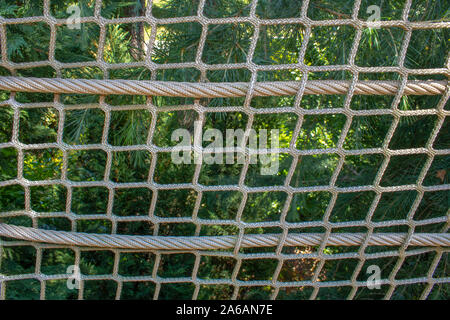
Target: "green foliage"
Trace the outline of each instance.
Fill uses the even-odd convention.
[[[103,56],[99,57],[100,27],[90,21],[78,29],[56,26],[55,59],[65,63],[103,60],[108,68],[82,67],[62,69],[61,76],[68,78],[99,78],[177,81],[242,82],[251,80],[251,71],[244,67],[203,72],[195,67],[149,70],[144,67],[119,68],[118,64],[150,60],[157,64],[195,62],[198,56],[206,65],[248,62],[252,37],[259,36],[251,62],[260,65],[297,64],[306,36],[306,28],[298,24],[261,25],[257,36],[251,23],[227,23],[208,26],[203,51],[198,53],[202,27],[198,22],[157,24],[155,30],[143,22],[106,25]],[[245,196],[239,191],[210,191],[202,193],[197,219],[203,225],[198,229],[190,220],[199,195],[194,189],[154,190],[141,187],[128,188],[72,187],[70,191],[60,182],[26,189],[16,182],[0,187],[0,221],[31,227],[32,221],[25,213],[11,218],[10,212],[24,212],[27,191],[39,228],[86,232],[152,235],[158,227],[158,235],[231,235],[239,232],[234,223]],[[64,110],[52,108],[53,94],[17,93],[14,98],[21,103],[47,102],[47,105],[23,108],[15,115],[14,107],[5,102],[0,108],[0,144],[11,142],[13,119],[19,117],[19,141],[25,145],[58,142],[59,123],[64,119],[62,141],[70,145],[100,144],[104,139],[113,146],[146,145],[149,141],[159,147],[172,147],[171,133],[180,127],[192,131],[199,114],[193,110],[159,110],[165,106],[192,105],[194,99],[162,97],[109,96],[104,99],[109,108],[99,105],[99,97],[88,95],[60,95]],[[252,129],[280,129],[280,147],[289,149],[298,120],[302,125],[294,146],[301,150],[336,148],[340,142],[347,151],[383,147],[394,120],[390,115],[353,116],[351,121],[343,114],[320,113],[304,115],[267,113],[254,116]],[[156,161],[153,181],[159,184],[192,183],[195,165],[173,165],[168,154],[159,152],[155,160],[148,151],[116,151],[109,160],[104,149],[67,152],[67,179],[78,182],[110,180],[116,183],[148,181],[152,160]],[[300,156],[295,164],[287,153],[273,158],[281,163],[275,176],[260,176],[261,164],[250,165],[244,183],[248,186],[284,185],[291,165],[295,167],[290,187],[329,186],[333,178],[337,187],[372,186],[385,157],[378,154],[344,156],[339,176],[333,177],[340,160],[338,153]],[[335,201],[329,217],[329,223],[364,222],[376,196],[372,191],[339,193],[336,199],[326,190],[294,193],[285,218],[292,227],[291,232],[324,232],[323,228],[307,227],[323,219],[329,210],[330,201]],[[417,205],[413,219],[418,222],[448,215],[450,200],[448,190],[427,191],[422,194],[413,190],[383,192],[371,218],[373,222],[403,221]],[[321,66],[348,64],[356,33],[355,27],[343,25],[312,27],[303,62],[308,65]],[[406,31],[398,27],[364,29],[356,49],[355,64],[364,67],[398,66]],[[191,277],[196,257],[191,254],[163,254],[155,271],[156,257],[153,253],[129,252],[119,254],[119,275],[131,276]],[[46,23],[6,24],[8,59],[16,63],[48,60],[50,28]],[[405,58],[406,68],[443,68],[448,51],[449,29],[413,30]],[[439,118],[431,115],[401,116],[388,147],[394,150],[425,147]],[[32,181],[61,179],[63,153],[55,148],[23,150],[23,177]],[[241,218],[246,223],[279,221],[285,209],[287,194],[283,192],[252,192],[247,195]],[[243,112],[214,112],[216,107],[244,105],[245,98],[200,99],[206,111],[203,127],[219,129],[225,135],[226,128],[246,129],[249,115]],[[399,156],[393,155],[380,182],[382,187],[415,184],[426,162],[426,155]],[[3,276],[35,273],[36,249],[30,246],[4,246],[1,252],[0,271]],[[209,186],[239,184],[243,165],[239,164],[203,164],[198,183]],[[354,1],[311,0],[306,14],[313,20],[350,19]],[[302,0],[258,0],[256,15],[261,19],[289,18],[301,16]],[[81,250],[80,266],[84,275],[112,275],[116,258],[113,252]],[[208,18],[249,17],[251,0],[207,0],[203,14]],[[232,258],[201,255],[198,276],[202,279],[230,279],[237,262]],[[244,259],[236,276],[242,281],[271,280],[279,261],[270,259]],[[449,21],[449,11],[445,1],[418,1],[413,1],[408,19],[412,21]],[[152,15],[159,19],[197,15],[198,1],[160,0],[153,3]],[[284,261],[278,281],[309,281],[317,267],[317,260],[304,258]],[[74,252],[67,249],[46,249],[42,251],[41,273],[64,274],[68,266],[74,263]],[[101,16],[108,19],[143,15],[144,1],[102,0]],[[408,255],[395,279],[425,277],[437,252]],[[8,0],[0,3],[0,16],[7,18],[42,16],[42,1]],[[320,281],[350,280],[357,265],[356,259],[332,259],[326,261],[319,276]],[[11,299],[39,299],[40,283],[35,278],[6,282],[6,298]],[[127,278],[121,290],[121,299],[153,299],[156,283]],[[436,155],[423,184],[436,187],[449,182],[450,161],[448,155]],[[14,181],[18,174],[18,150],[8,145],[0,148],[0,181]],[[345,96],[339,95],[303,96],[299,106],[305,110],[344,108]],[[90,280],[85,282],[84,299],[115,299],[117,283],[110,280]],[[381,5],[382,20],[401,20],[404,1],[363,1],[358,18],[368,19],[367,6],[374,4]],[[353,96],[349,106],[353,111],[391,108],[392,96]],[[190,299],[196,288],[188,280],[184,283],[164,283],[159,292],[160,299]],[[440,96],[402,96],[398,108],[403,111],[433,109],[439,104]],[[67,289],[65,280],[48,280],[46,284],[46,299],[76,299],[79,292]],[[292,107],[296,97],[253,97],[249,106],[256,109]],[[303,74],[294,68],[289,70],[257,71],[257,81],[301,80]],[[229,299],[235,289],[227,285],[201,285],[198,299]],[[382,278],[388,278],[399,257],[367,259],[358,276],[359,281],[367,280],[366,269],[371,264],[382,266]],[[396,287],[394,299],[415,299],[421,296],[425,284],[412,284]],[[272,287],[240,287],[239,299],[268,299],[272,292]],[[319,289],[317,299],[343,299],[351,292],[351,286]],[[307,287],[280,289],[278,299],[308,299],[313,290]],[[56,77],[56,70],[49,66],[16,70],[19,76]],[[450,127],[446,118],[432,147],[440,150],[449,148]],[[51,1],[50,12],[55,18],[66,19],[72,1]],[[350,79],[351,73],[342,71],[309,73],[308,79]],[[381,299],[390,287],[383,285],[381,290],[358,289],[355,299]],[[174,218],[187,219],[182,223],[160,222],[158,226],[138,220],[153,213],[159,219]],[[434,285],[430,299],[448,299],[448,284]],[[416,225],[416,232],[443,232],[443,222]],[[448,277],[448,254],[443,254],[434,277]],[[93,16],[93,0],[80,0],[81,16]],[[361,74],[359,79],[400,79],[398,74]],[[356,252],[357,248],[334,247],[325,249],[326,255]],[[401,223],[388,229],[378,228],[374,231],[407,232],[408,225]],[[278,228],[248,228],[247,233],[280,233]],[[318,248],[289,248],[287,253],[314,253]],[[366,232],[365,228],[338,228],[333,225],[333,232]],[[108,217],[109,211],[121,219],[114,227]],[[153,32],[156,38],[151,53],[146,47]],[[269,248],[242,251],[246,253],[271,252]],[[66,212],[77,214],[76,223],[64,216]],[[156,119],[146,106],[150,104],[157,107]],[[378,252],[384,248],[368,247],[366,253]],[[8,93],[0,92],[1,101],[8,100]],[[156,125],[153,136],[148,136],[153,121]],[[71,207],[67,209],[66,198],[71,193]],[[349,130],[344,138],[340,135],[346,126]],[[106,205],[113,198],[112,209]],[[221,220],[212,226],[210,220]],[[10,71],[1,69],[2,76]]]

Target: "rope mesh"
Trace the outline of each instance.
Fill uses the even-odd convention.
[[[67,18],[54,18],[50,0],[43,0],[41,16],[23,17],[0,17],[1,66],[13,76],[33,75],[35,68],[52,67],[57,78],[65,78],[67,70],[77,68],[97,68],[102,79],[114,79],[117,69],[142,68],[149,72],[145,80],[158,81],[161,74],[193,68],[199,72],[199,83],[208,82],[211,72],[245,69],[249,77],[242,100],[231,100],[230,105],[214,106],[204,99],[176,100],[161,106],[148,94],[143,103],[116,104],[90,83],[99,96],[97,103],[66,104],[64,90],[30,90],[37,92],[54,92],[52,102],[20,102],[19,93],[12,90],[0,106],[12,112],[11,139],[0,142],[0,148],[15,150],[16,158],[4,159],[5,177],[1,175],[0,189],[11,190],[16,187],[23,191],[23,208],[0,208],[0,231],[3,236],[0,241],[0,299],[20,298],[21,282],[40,299],[53,298],[69,276],[65,267],[48,265],[49,255],[68,254],[77,267],[88,257],[105,267],[97,274],[87,267],[82,268],[80,289],[62,294],[58,298],[131,298],[141,297],[154,298],[272,298],[398,298],[405,287],[414,292],[415,297],[425,299],[438,288],[445,291],[450,278],[446,269],[448,246],[448,200],[442,211],[421,219],[423,200],[438,193],[448,196],[449,184],[442,178],[442,183],[426,184],[426,178],[435,174],[434,161],[438,158],[448,162],[450,151],[448,144],[436,148],[437,136],[448,131],[448,90],[449,58],[435,68],[411,68],[404,65],[412,34],[420,30],[448,30],[450,23],[439,21],[416,21],[411,1],[405,1],[402,13],[396,19],[368,22],[361,18],[362,1],[355,0],[350,13],[327,20],[314,20],[310,15],[314,1],[292,2],[298,4],[298,11],[287,17],[262,17],[256,10],[262,1],[244,2],[242,13],[228,17],[212,17],[207,13],[211,1],[199,0],[196,15],[177,17],[159,17],[153,12],[157,5],[149,1],[136,16],[115,18],[103,16],[109,4],[102,0],[88,1],[93,14],[80,17],[80,24],[95,24],[98,29],[98,47],[90,48],[95,57],[92,61],[58,62],[58,30],[67,24]],[[242,150],[247,156],[232,183],[204,183],[204,164],[191,165],[189,181],[165,183],[160,170],[171,166],[163,163],[174,149],[171,145],[163,146],[154,142],[159,135],[161,114],[183,115],[188,122],[194,119],[206,127],[210,114],[222,115],[237,112],[245,116],[244,130],[254,128],[263,116],[290,117],[292,125],[288,143],[277,149]],[[303,37],[294,63],[258,64],[254,62],[263,29],[287,25],[301,26]],[[354,27],[354,37],[345,62],[318,66],[304,63],[308,46],[317,45],[311,35],[319,27]],[[395,66],[362,66],[356,63],[363,32],[372,27],[384,29],[398,28],[404,31]],[[133,248],[117,245],[117,238],[104,238],[104,243],[85,234],[84,245],[61,239],[61,233],[41,232],[34,239],[26,237],[26,229],[8,229],[6,224],[45,229],[43,219],[67,218],[71,225],[65,230],[46,227],[58,231],[123,234],[123,224],[145,229],[146,233],[127,227],[127,235],[149,235],[149,242],[166,241],[157,249],[139,249],[136,238],[122,240]],[[164,45],[158,41],[158,31],[178,23],[197,24],[201,30],[191,62],[156,62],[149,53],[161,51]],[[11,61],[8,49],[14,36],[7,28],[15,25],[45,23],[49,30],[48,56],[40,61]],[[202,56],[207,50],[208,38],[219,25],[252,28],[243,59],[207,64]],[[110,62],[108,40],[114,25],[143,23],[150,30],[143,56],[133,62]],[[351,108],[358,82],[369,74],[381,76],[394,73],[400,76],[391,104],[377,109],[357,110]],[[298,78],[288,106],[259,108],[252,105],[261,72],[292,72]],[[311,81],[317,73],[329,74],[350,73],[346,87],[336,94],[344,94],[341,107],[306,108],[304,103]],[[151,116],[145,140],[138,143],[118,145],[109,140],[114,123],[114,113],[123,111],[145,111]],[[21,116],[22,109],[33,110],[40,108],[55,108],[57,116],[57,134],[54,142],[26,142],[19,132],[27,119]],[[345,116],[345,122],[333,147],[298,146],[297,141],[308,128],[307,121],[312,116]],[[349,149],[346,138],[359,117],[392,117],[381,145],[371,148]],[[97,143],[67,143],[65,128],[73,111],[103,111],[104,123],[90,127],[99,135]],[[442,90],[430,93],[439,97],[431,108],[403,110],[399,107],[410,79],[438,79]],[[399,125],[415,117],[429,117],[435,120],[427,128],[428,138],[423,146],[399,149],[393,148],[391,143]],[[270,154],[278,160],[289,159],[273,179],[264,185],[250,184],[248,176],[255,171],[248,155],[253,152]],[[315,185],[299,185],[297,176],[301,164],[309,159],[313,164],[324,158],[335,159],[327,180]],[[84,153],[104,153],[105,164],[99,179],[71,179],[74,170],[92,170],[87,162],[77,169],[70,162],[72,155]],[[347,160],[353,157],[380,157],[371,182],[339,183],[343,175],[358,175],[349,169]],[[88,215],[73,211],[73,207],[81,188],[103,189],[104,209],[88,208]],[[35,179],[24,167],[33,151],[47,150],[49,159],[60,159],[57,167],[48,160],[36,165],[48,166],[51,171],[46,178]],[[410,173],[392,171],[389,165],[411,157],[418,163],[411,182],[387,185],[383,183],[385,177]],[[144,179],[128,179],[116,176],[117,162],[126,162],[131,172],[136,167],[131,153],[145,154],[147,167]],[[313,203],[310,217],[292,220],[292,209],[311,195],[320,193],[329,197],[325,209]],[[414,195],[402,219],[391,219],[376,210],[380,203],[403,201],[400,194]],[[367,208],[354,220],[336,219],[336,207],[350,202],[346,215],[350,215],[352,202],[367,198]],[[34,209],[33,201],[41,201],[49,194],[65,199],[64,208],[42,212]],[[379,290],[368,290],[366,270],[372,263],[383,269]],[[227,205],[228,215],[205,216],[202,212],[214,196]],[[139,201],[149,206],[141,212],[116,213],[118,202]],[[14,250],[30,258],[14,271],[8,268]],[[279,208],[276,215],[259,221],[252,216],[254,212],[271,212],[270,205]],[[206,241],[204,230],[219,225],[225,229]],[[179,258],[189,262],[182,273],[170,269]],[[181,207],[167,200],[167,192],[187,200]],[[6,176],[7,161],[17,165],[15,176]],[[127,273],[130,257],[144,266]],[[192,234],[177,234],[175,227],[192,226]],[[264,268],[266,276],[245,273]],[[254,198],[259,195],[268,201],[255,205]],[[420,274],[414,272],[414,264],[426,269]],[[11,192],[9,203],[13,204],[19,197]],[[2,77],[2,88],[8,91],[7,78]],[[218,247],[212,246],[213,241],[225,241]],[[225,194],[239,195],[235,198],[220,197]],[[427,231],[431,236],[417,241]],[[381,232],[386,232],[386,237],[375,238]],[[253,239],[251,233],[263,233]],[[166,236],[184,236],[177,240]],[[188,211],[189,215],[181,216],[179,212]],[[297,232],[305,236],[295,238]],[[8,197],[6,190],[0,196]],[[193,150],[203,150],[197,145]]]

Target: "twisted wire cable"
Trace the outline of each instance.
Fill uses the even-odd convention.
[[[30,228],[0,223],[0,235],[17,239],[55,244],[107,248],[130,249],[173,250],[198,250],[227,249],[232,248],[236,245],[237,237],[233,236],[197,236],[191,237],[177,236],[137,236],[81,233]],[[409,246],[450,246],[450,233],[414,233],[409,241]],[[363,233],[336,233],[328,236],[326,246],[360,246],[365,240],[367,235]],[[407,233],[376,233],[369,236],[368,245],[379,246],[399,246],[405,243],[408,237]],[[254,235],[250,234],[243,237],[240,246],[244,248],[261,247],[271,247],[279,244],[281,235],[273,234]],[[316,246],[322,244],[324,234],[309,233],[307,234],[288,234],[285,240],[285,246]]]
[[[206,98],[245,97],[249,89],[249,83],[241,82],[201,83],[158,81],[132,80],[65,79],[57,78],[8,77],[0,77],[0,89],[15,92],[32,92],[78,94],[125,95],[135,95]],[[278,96],[295,95],[301,88],[301,81],[280,81],[276,82],[256,82],[253,89],[253,96]],[[308,80],[303,94],[315,95],[326,94],[347,94],[352,81],[340,80]],[[399,91],[401,81],[387,81],[377,80],[375,81],[358,81],[355,86],[354,95],[394,95]],[[417,80],[407,81],[404,91],[404,95],[438,95],[443,94],[448,86],[448,81],[441,81],[429,80],[425,81]]]

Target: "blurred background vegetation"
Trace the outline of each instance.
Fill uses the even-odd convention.
[[[79,215],[75,223],[76,231],[87,232],[152,235],[156,227],[146,222],[127,222],[126,217],[147,215],[154,199],[148,188],[114,189],[112,214],[125,218],[114,227],[106,217],[109,189],[101,187],[73,187],[71,208],[66,208],[67,188],[57,183],[52,185],[30,187],[31,205],[40,229],[72,230],[72,222],[64,216],[67,210]],[[145,23],[107,24],[103,60],[110,64],[137,62],[150,58],[156,64],[194,62],[202,30],[200,23],[157,24],[155,43],[150,52],[147,46],[153,30]],[[250,81],[252,74],[247,68],[209,70],[203,76],[197,68],[158,69],[153,73],[145,67],[111,68],[107,74],[95,66],[56,70],[48,66],[15,70],[17,76],[81,78],[100,78],[181,81]],[[72,181],[146,182],[152,157],[144,151],[114,152],[110,177],[105,177],[106,152],[95,150],[68,152],[67,178]],[[193,99],[184,98],[129,96],[106,96],[105,100],[112,108],[107,142],[115,146],[146,144],[152,116],[148,109],[121,111],[119,106],[152,104],[157,107],[194,104]],[[105,118],[96,95],[63,95],[58,98],[68,108],[64,110],[63,142],[73,145],[98,144],[101,140]],[[305,28],[298,24],[261,25],[252,62],[259,65],[297,64],[305,36]],[[245,63],[255,28],[249,23],[208,25],[207,36],[201,57],[206,64]],[[304,60],[307,65],[347,65],[356,30],[350,26],[320,26],[312,29]],[[368,67],[398,65],[405,29],[393,28],[364,29],[355,60],[356,65]],[[43,22],[6,25],[8,59],[16,63],[48,60],[50,27]],[[66,26],[56,26],[55,59],[63,63],[97,61],[100,29],[95,23],[83,23],[80,29],[70,29]],[[445,67],[448,51],[449,29],[413,30],[404,65],[413,69]],[[344,114],[305,115],[296,146],[300,149],[327,149],[336,147],[347,119]],[[20,109],[19,141],[26,144],[57,142],[60,115],[56,107],[38,107]],[[354,116],[343,146],[349,150],[381,147],[394,119],[392,115]],[[286,221],[297,225],[290,232],[325,232],[323,227],[304,227],[305,223],[322,220],[332,195],[326,191],[295,194]],[[290,185],[297,187],[328,185],[339,159],[337,154],[300,156]],[[390,149],[420,148],[426,145],[437,120],[436,115],[402,116],[389,144]],[[23,177],[35,181],[61,178],[62,152],[55,148],[24,150]],[[347,156],[335,185],[340,187],[372,185],[384,157],[376,155]],[[281,192],[250,193],[241,218],[247,223],[279,220],[287,195]],[[198,220],[234,220],[242,199],[240,191],[203,192]],[[330,223],[364,221],[375,196],[374,192],[340,193],[330,216]],[[425,155],[392,156],[380,185],[385,186],[415,184],[426,160]],[[158,190],[154,214],[160,217],[191,217],[197,195],[195,190]],[[208,109],[203,128],[245,129],[249,118],[242,112],[214,112],[214,107],[243,105],[245,98],[199,100]],[[20,184],[0,187],[0,220],[7,223],[31,226],[32,220],[25,210],[25,190]],[[172,146],[171,133],[178,128],[192,129],[198,114],[193,110],[158,112],[152,144],[163,147]],[[371,220],[377,222],[405,219],[418,195],[417,191],[397,191],[383,194]],[[0,263],[0,274],[7,275],[35,273],[36,253],[34,246],[3,247]],[[257,114],[252,124],[253,129],[280,129],[280,147],[288,147],[298,120],[295,113]],[[192,182],[194,165],[173,165],[169,154],[159,153],[153,181],[163,184]],[[447,216],[450,202],[448,190],[425,192],[414,216],[415,221]],[[311,0],[307,14],[313,20],[343,19],[351,17],[353,1]],[[449,21],[449,1],[414,0],[408,17],[409,21]],[[157,274],[161,277],[191,277],[195,258],[192,253],[162,254]],[[243,165],[203,165],[198,182],[205,185],[237,185]],[[155,262],[155,253],[120,253],[119,274],[125,276],[151,276]],[[255,12],[260,19],[299,17],[301,0],[259,0]],[[206,0],[203,14],[210,18],[249,16],[250,0]],[[81,252],[81,272],[87,275],[107,275],[113,273],[114,253],[107,250]],[[280,161],[279,172],[273,176],[260,176],[260,165],[250,165],[245,182],[249,186],[283,185],[293,159],[289,154],[280,154],[276,160]],[[206,279],[230,279],[236,262],[233,258],[201,256],[198,278]],[[197,0],[154,0],[152,14],[157,18],[196,16]],[[278,263],[276,259],[243,260],[237,277],[240,281],[271,280]],[[41,272],[48,275],[63,274],[76,258],[72,249],[43,249]],[[144,14],[145,0],[103,0],[101,15],[106,18],[132,17]],[[407,256],[395,279],[425,277],[437,252],[430,251]],[[318,265],[317,259],[285,260],[278,281],[306,281],[311,279]],[[39,16],[43,14],[42,1],[7,0],[0,2],[0,15],[5,18]],[[319,276],[320,281],[350,280],[359,259],[333,259],[326,262]],[[381,6],[381,20],[400,20],[405,1],[362,0],[359,19],[368,19],[367,7],[374,4]],[[7,299],[39,299],[40,283],[34,279],[6,282]],[[444,155],[435,157],[423,185],[449,184],[450,158]],[[117,283],[110,280],[85,281],[84,299],[114,299]],[[0,145],[0,181],[13,180],[17,175],[17,149]],[[79,5],[82,17],[94,15],[94,0],[67,1],[51,0],[50,13],[57,18],[68,18],[67,8],[73,4]],[[154,282],[123,282],[121,299],[152,299],[155,291]],[[299,106],[304,109],[343,108],[346,96],[303,96]],[[353,110],[390,109],[393,96],[353,96],[350,105]],[[398,106],[400,110],[419,110],[436,108],[442,96],[403,96]],[[191,299],[195,285],[187,283],[162,284],[159,299]],[[11,141],[14,110],[7,102],[0,106],[0,144]],[[75,299],[79,292],[67,289],[65,280],[49,280],[46,285],[46,299]],[[253,97],[250,104],[255,108],[274,108],[294,105],[295,96],[281,97]],[[367,266],[375,264],[381,267],[383,279],[388,278],[399,258],[394,256],[366,261],[357,279],[367,280]],[[225,285],[201,286],[198,299],[229,299],[235,288]],[[257,81],[301,80],[302,72],[292,70],[258,71]],[[187,223],[160,223],[158,235],[195,235],[196,224]],[[419,299],[426,283],[397,286],[393,299]],[[238,299],[266,299],[274,288],[241,286]],[[235,225],[201,225],[199,235],[226,235],[239,233]],[[307,299],[313,288],[306,286],[280,290],[277,299]],[[14,97],[18,103],[54,102],[53,94],[16,93]],[[317,299],[345,299],[352,287],[320,288]],[[450,125],[447,117],[433,145],[434,149],[450,149]],[[352,79],[350,72],[310,72],[308,79]],[[355,299],[380,299],[390,287],[383,286],[378,290],[358,289]],[[448,283],[434,286],[429,299],[448,299]],[[448,277],[448,257],[444,252],[433,277]],[[415,232],[441,232],[446,223],[430,223],[416,227]],[[359,74],[360,79],[401,79],[397,73]],[[324,253],[332,255],[358,251],[358,247],[327,247]],[[396,227],[375,227],[375,232],[407,232],[408,226],[401,222]],[[332,232],[367,232],[367,227],[334,227]],[[246,233],[278,233],[281,228],[247,228]],[[314,253],[317,247],[283,249],[285,253]],[[366,247],[366,253],[394,250],[399,248]],[[244,253],[274,252],[274,248],[240,250]],[[442,75],[427,75],[408,79],[447,79]],[[0,92],[0,102],[10,99],[10,92]],[[0,75],[11,75],[7,69],[0,68]],[[22,211],[22,215],[12,217],[8,213]]]

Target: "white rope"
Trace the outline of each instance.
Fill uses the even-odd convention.
[[[37,229],[0,223],[0,235],[23,240],[56,244],[106,248],[169,250],[197,250],[226,249],[233,248],[236,244],[237,236],[206,236],[182,237],[112,235],[104,234],[94,234]],[[409,246],[450,246],[450,233],[414,233],[409,241]],[[337,233],[328,235],[326,242],[326,246],[358,246],[364,243],[367,235],[363,233]],[[379,246],[399,246],[405,243],[409,235],[398,233],[378,233],[369,235],[368,245]],[[281,235],[271,234],[263,234],[261,235],[244,235],[240,247],[248,248],[255,247],[271,247],[279,244]],[[323,234],[310,233],[312,234],[288,234],[284,242],[286,246],[316,246],[321,244],[324,238]]]
[[[31,243],[37,249],[34,273],[25,274],[13,269],[12,274],[0,276],[0,300],[20,295],[11,283],[29,277],[40,281],[40,296],[43,300],[51,290],[49,278],[67,279],[65,272],[49,276],[42,272],[43,249],[52,246],[70,246],[75,253],[75,264],[80,265],[83,251],[109,249],[115,256],[111,273],[95,276],[117,283],[116,298],[122,298],[128,281],[148,281],[155,284],[154,299],[158,299],[168,283],[183,283],[196,287],[191,297],[196,300],[204,285],[224,284],[234,288],[230,299],[244,298],[250,285],[272,290],[271,299],[276,299],[285,287],[305,292],[312,288],[310,299],[323,298],[324,288],[350,289],[347,299],[357,298],[366,282],[358,280],[366,271],[367,262],[377,263],[386,257],[395,257],[397,262],[382,283],[387,286],[383,299],[390,299],[400,286],[420,283],[425,287],[419,298],[426,299],[436,284],[448,284],[449,278],[437,271],[445,262],[450,245],[448,212],[439,211],[434,218],[422,216],[422,204],[434,192],[448,192],[450,185],[446,183],[426,185],[426,178],[435,174],[435,161],[450,154],[450,150],[435,142],[444,138],[450,93],[448,81],[406,81],[415,77],[422,79],[438,76],[449,79],[450,60],[435,61],[432,68],[421,60],[432,52],[416,52],[417,46],[409,47],[419,32],[444,33],[450,29],[450,21],[412,21],[419,8],[416,1],[406,0],[401,16],[379,21],[363,21],[363,1],[356,0],[348,15],[320,21],[309,15],[310,1],[303,1],[300,10],[290,17],[267,18],[257,13],[262,1],[250,0],[248,14],[214,18],[207,14],[209,1],[198,1],[198,9],[191,16],[157,17],[153,1],[147,1],[144,10],[134,16],[108,18],[102,15],[103,0],[96,0],[91,14],[80,18],[81,25],[92,23],[99,27],[99,37],[89,45],[95,60],[65,62],[56,54],[61,42],[59,32],[69,21],[54,16],[50,0],[42,0],[42,16],[0,17],[0,66],[11,73],[11,77],[0,77],[0,89],[12,92],[0,105],[13,110],[10,139],[0,144],[0,148],[14,148],[17,152],[17,176],[1,182],[0,187],[16,185],[24,188],[24,205],[22,210],[0,212],[1,217],[28,216],[36,228],[44,216],[69,219],[73,231],[82,229],[77,224],[85,219],[73,210],[73,190],[77,187],[106,187],[109,191],[105,212],[88,218],[110,222],[112,234],[92,234],[31,228],[0,223],[0,236],[10,237],[0,239],[0,266],[5,266],[3,246],[13,248]],[[206,186],[200,183],[202,164],[196,165],[191,182],[162,184],[154,180],[162,153],[172,151],[169,147],[157,146],[154,139],[156,132],[166,125],[158,123],[160,112],[193,110],[203,122],[209,112],[242,111],[246,114],[246,129],[254,128],[261,114],[284,116],[293,112],[297,117],[289,148],[270,149],[258,148],[259,153],[284,152],[293,158],[282,185],[246,186],[250,170],[250,157],[246,157],[239,179],[235,184]],[[184,250],[196,256],[191,277],[161,276],[159,271],[168,268],[163,257],[171,251],[155,252],[153,275],[143,276],[133,267],[130,276],[120,274],[123,252],[139,250]],[[253,29],[244,59],[220,64],[209,60],[206,54],[213,25],[247,24]],[[256,54],[266,27],[295,24],[302,33],[296,57],[285,64],[275,60],[270,64],[259,64]],[[221,236],[197,236],[204,228],[222,224],[219,218],[204,220],[198,216],[206,192],[229,191],[241,192],[241,204],[225,224],[238,228],[240,234]],[[330,28],[353,28],[354,36],[345,61],[329,61],[329,65],[316,65],[306,57],[317,29]],[[116,110],[140,110],[144,108],[151,113],[147,144],[112,146],[109,140],[112,112]],[[145,23],[150,31],[141,61],[125,62],[120,57],[107,58],[109,28],[121,24]],[[162,43],[158,36],[160,27],[171,29],[171,25],[197,23],[201,28],[193,59],[178,61],[176,48],[170,48],[176,58],[163,62],[154,60]],[[41,23],[49,27],[48,50],[42,60],[16,59],[11,54],[11,26]],[[85,110],[92,107],[101,108],[105,115],[100,142],[74,145],[65,142],[64,133],[69,120],[66,111]],[[28,143],[21,140],[20,128],[29,121],[21,116],[22,109],[53,106],[59,113],[56,142]],[[337,114],[347,117],[346,124],[335,135],[340,137],[334,145],[321,150],[307,145],[297,146],[298,137],[309,127],[304,124],[307,116]],[[379,147],[348,150],[344,145],[358,116],[383,116],[394,118]],[[149,99],[146,104],[111,106],[105,96],[113,94],[204,98],[227,97],[246,97],[244,101],[232,106],[205,108],[196,102],[188,105],[168,104],[165,98],[158,107]],[[112,164],[116,152],[140,150],[152,153],[147,182],[116,182],[111,180]],[[327,185],[294,187],[293,178],[302,156],[332,155],[340,158]],[[365,30],[375,27],[390,30],[397,27],[403,34],[395,57],[385,53],[378,64],[367,60],[362,67],[357,61],[367,52],[362,45]],[[63,152],[60,179],[29,181],[24,173],[24,159],[30,150],[53,148]],[[102,181],[71,181],[68,174],[70,153],[76,150],[100,150],[107,155]],[[346,168],[349,156],[368,156],[377,154],[384,158],[373,181],[366,185],[339,186],[338,179]],[[364,219],[335,224],[331,222],[338,201],[347,192],[375,192],[375,197]],[[247,222],[247,210],[253,192],[285,192],[287,200],[273,221]],[[115,190],[142,187],[152,190],[151,204],[145,216],[132,212],[124,220],[114,213]],[[142,68],[150,72],[152,80],[167,70],[194,70],[200,74],[201,83],[132,80],[110,80],[111,70],[125,70],[129,68]],[[328,192],[331,200],[322,215],[290,224],[286,219],[290,209],[297,204],[296,193]],[[191,189],[197,193],[195,203],[186,216],[171,216],[160,218],[156,209],[163,190]],[[396,149],[390,142],[410,116],[427,116],[427,143],[414,148]],[[417,155],[417,166],[426,158],[418,178],[408,184],[384,186],[384,179],[394,158],[403,155]],[[67,189],[65,211],[38,213],[33,211],[33,187],[61,185]],[[384,196],[396,193],[394,200],[399,198],[400,191],[416,192],[414,204],[401,219],[372,222]],[[220,276],[215,279],[210,271],[203,280],[199,273],[203,259],[208,256],[229,257],[235,261],[231,277]],[[278,267],[264,280],[256,280],[255,274],[245,279],[238,277],[248,261],[265,258],[278,261]],[[303,109],[301,104],[304,94],[346,95],[341,105],[321,105],[317,108]],[[249,71],[249,82],[212,83],[209,72],[232,69]],[[372,99],[375,109],[352,110],[353,95],[396,95],[389,105]],[[339,281],[334,274],[321,280],[321,272],[333,273],[327,262],[333,260],[340,262],[350,258],[358,260],[356,268]],[[404,110],[399,106],[403,95],[441,95],[439,102]],[[119,224],[132,222],[151,226],[155,236],[116,235]],[[254,96],[283,96],[296,96],[287,108],[269,103],[265,108],[254,108],[251,103]],[[83,79],[62,79],[63,70],[84,70],[85,67],[99,70],[105,80]],[[302,76],[302,81],[257,82],[259,75],[268,72],[280,72],[280,79],[287,80],[283,73],[291,70]],[[68,104],[59,93],[100,95],[98,104]],[[308,75],[326,72],[347,73],[354,81],[310,80]],[[24,103],[15,92],[33,92],[54,93],[54,102],[40,102],[40,97]],[[179,223],[195,225],[195,236],[160,236],[173,233],[171,226]],[[292,262],[315,274],[309,280],[294,272],[283,279],[279,275]],[[54,70],[57,79],[15,77],[42,68]],[[359,81],[367,75],[398,74],[403,81]],[[413,265],[403,263],[411,256],[427,270],[418,278]],[[377,233],[378,227],[405,227],[409,233]],[[250,228],[279,229],[281,234],[246,234]],[[297,253],[293,250],[282,251],[287,246],[317,246],[309,253]],[[335,227],[365,228],[367,233],[335,233]],[[355,246],[350,250],[336,249],[337,253],[327,254],[324,246]],[[319,227],[324,233],[289,233],[295,228],[309,230]],[[263,252],[240,251],[240,248],[277,247]],[[368,246],[400,246],[369,253]],[[404,266],[410,278],[398,279],[397,274]],[[78,298],[85,298],[87,293],[82,280]],[[435,256],[423,260],[419,255],[428,253]],[[418,226],[423,230],[437,233],[417,233]],[[320,50],[328,48],[328,44],[319,44]],[[317,267],[308,265],[310,256]],[[412,52],[416,63],[408,62]],[[268,209],[260,205],[260,213]],[[216,249],[225,251],[199,251]],[[410,250],[409,246],[421,246]]]
[[[107,95],[115,94],[182,97],[201,98],[236,97],[246,97],[250,84],[245,82],[227,83],[199,83],[134,80],[113,80],[79,79],[13,77],[0,77],[0,89],[15,92],[29,92],[94,94]],[[295,95],[301,89],[301,81],[280,81],[278,82],[258,82],[253,85],[253,96],[274,96]],[[347,94],[352,81],[340,80],[311,80],[306,82],[304,94]],[[354,94],[361,95],[394,95],[399,91],[401,81],[383,81],[360,81],[355,84]],[[407,82],[403,93],[405,95],[438,95],[443,94],[448,86],[448,81],[435,81],[431,80],[423,81],[416,80]]]

